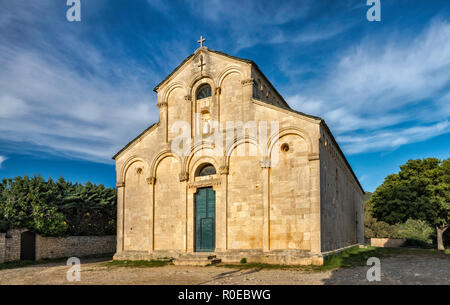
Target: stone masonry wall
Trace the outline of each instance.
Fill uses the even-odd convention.
[[[5,262],[5,252],[6,234],[4,233],[0,233],[0,264]]]
[[[81,257],[90,255],[112,253],[116,252],[116,236],[70,236],[65,238],[49,237],[43,237],[36,234],[36,260],[57,258],[66,257]]]

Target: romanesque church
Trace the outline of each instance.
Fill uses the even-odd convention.
[[[156,87],[159,121],[145,130],[115,155],[118,188],[117,249],[115,259],[146,259],[172,257],[180,264],[215,259],[224,262],[239,262],[243,257],[249,262],[285,264],[322,264],[326,256],[351,246],[363,243],[363,189],[324,120],[292,109],[253,61],[236,57],[204,47],[202,37],[199,48],[184,61]],[[211,141],[211,134],[216,136],[220,141]],[[243,124],[227,124],[238,121]]]

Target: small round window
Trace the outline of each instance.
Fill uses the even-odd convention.
[[[211,97],[212,93],[212,91],[210,85],[206,84],[202,84],[197,90],[196,99],[201,99],[209,97]]]
[[[199,174],[196,176],[201,176],[199,177],[205,176],[212,175],[216,174],[216,171],[213,165],[209,164],[207,164],[202,167],[198,173]]]

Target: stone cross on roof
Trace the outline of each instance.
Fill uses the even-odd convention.
[[[200,43],[200,47],[203,47],[203,43],[206,39],[202,37],[204,36],[200,36],[200,40],[198,40],[198,43]]]

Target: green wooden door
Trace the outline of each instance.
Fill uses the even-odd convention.
[[[210,187],[208,188],[203,188],[199,189],[195,197],[195,251],[200,252],[211,252],[215,251],[215,191]]]

